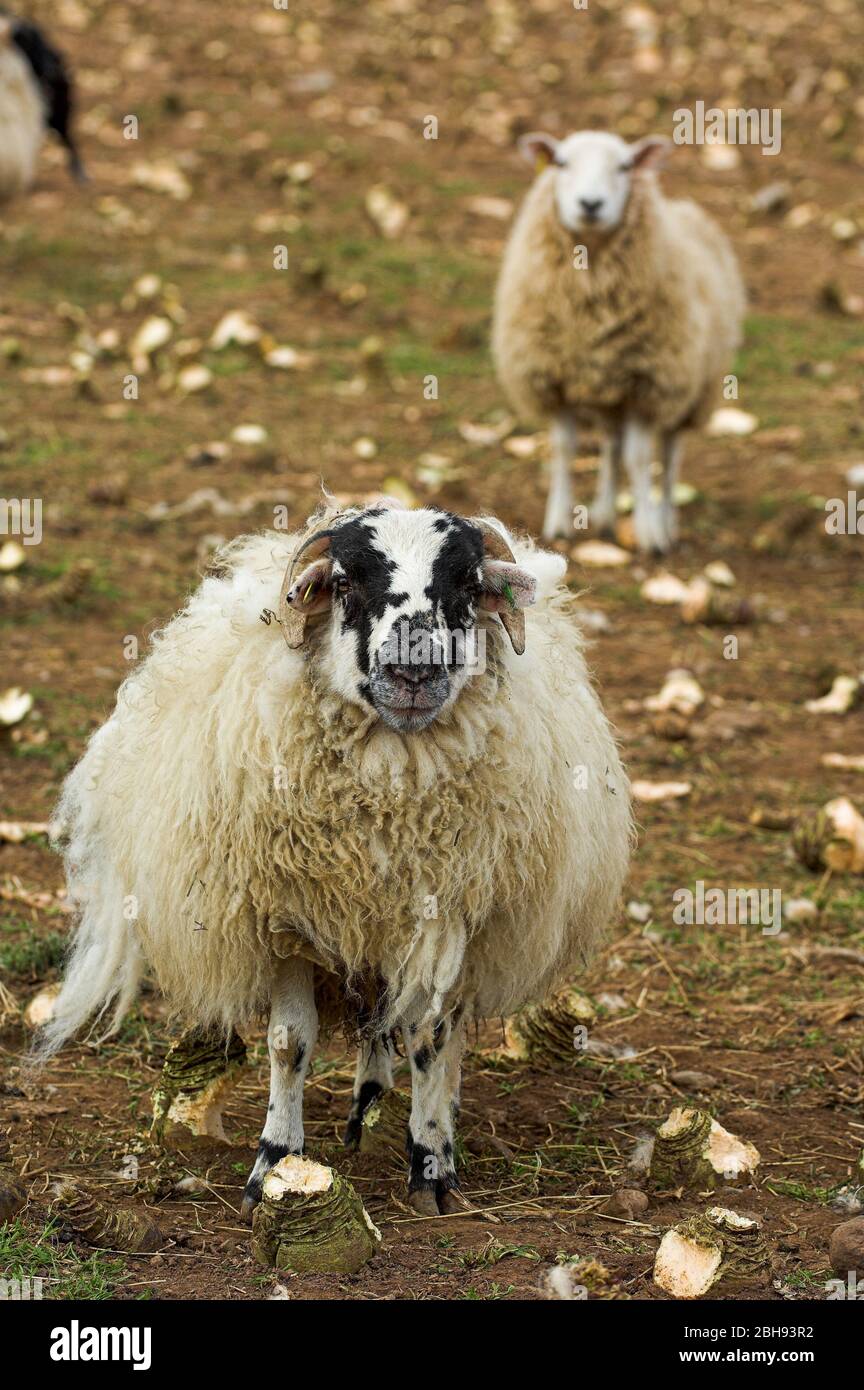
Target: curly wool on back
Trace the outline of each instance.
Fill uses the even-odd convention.
[[[97,733],[66,784],[60,808],[70,892],[81,905],[81,920],[66,980],[43,1045],[50,1054],[94,1015],[112,1007],[114,1026],[128,1009],[147,964],[176,1011],[196,1023],[238,1027],[268,1006],[275,958],[307,954],[347,982],[353,974],[377,974],[386,981],[388,1018],[421,988],[443,999],[458,981],[468,1014],[494,1017],[542,995],[588,955],[613,911],[627,866],[631,829],[628,789],[610,730],[587,674],[558,559],[523,541],[514,546],[515,559],[538,577],[539,601],[531,613],[528,651],[515,657],[494,618],[488,618],[487,672],[470,680],[452,708],[421,734],[398,735],[367,711],[330,693],[322,668],[323,639],[313,634],[304,653],[287,650],[277,623],[260,621],[275,609],[285,567],[304,537],[274,533],[238,539],[223,552],[221,574],[206,578],[184,608],[154,639],[152,653],[120,688],[115,713]]]

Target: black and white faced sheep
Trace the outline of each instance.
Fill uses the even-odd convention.
[[[73,952],[43,1050],[50,1054],[89,1020],[110,1010],[114,1027],[132,1002],[146,965],[174,1007],[194,1024],[229,1029],[270,1010],[271,1090],[267,1118],[244,1203],[248,1213],[259,1199],[263,1177],[280,1157],[303,1148],[302,1093],[317,1031],[317,1003],[336,992],[362,1043],[346,1140],[355,1142],[364,1109],[391,1081],[390,1034],[399,1027],[411,1065],[410,1190],[418,1210],[446,1209],[455,1187],[453,1136],[465,1020],[503,1015],[544,994],[583,962],[614,908],[627,867],[630,836],[629,793],[612,734],[586,672],[559,557],[512,539],[499,522],[467,520],[438,509],[383,505],[315,516],[300,535],[272,533],[236,540],[119,691],[116,708],[67,781],[60,806],[69,888],[81,911]]]
[[[559,140],[544,134],[525,135],[519,144],[525,157],[542,168],[519,213],[506,248],[497,289],[493,330],[493,352],[500,381],[515,408],[525,416],[549,421],[552,448],[551,477],[543,533],[548,538],[573,531],[571,468],[579,427],[600,431],[605,440],[591,522],[604,532],[613,530],[621,464],[627,471],[634,500],[634,530],[640,549],[665,552],[676,539],[675,485],[679,464],[679,432],[704,422],[718,396],[739,340],[745,297],[734,253],[716,224],[693,201],[667,199],[657,186],[656,171],[670,142],[654,136],[629,145],[613,134],[588,131]],[[662,465],[661,503],[653,501],[651,479],[656,441]]]
[[[46,39],[39,27],[0,10],[0,199],[9,198],[29,187],[34,179],[36,162],[46,127],[54,130],[68,151],[70,170],[76,178],[83,179],[84,173],[71,127],[72,105],[72,86],[63,58]]]

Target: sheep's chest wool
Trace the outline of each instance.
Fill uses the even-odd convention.
[[[539,884],[525,882],[527,827],[533,811],[531,777],[527,778],[517,733],[499,696],[500,677],[488,672],[486,680],[464,694],[445,722],[421,734],[402,739],[359,709],[310,699],[307,716],[282,734],[289,753],[268,813],[272,818],[272,874],[256,894],[256,914],[277,953],[295,950],[298,931],[320,956],[341,971],[373,967],[386,979],[395,996],[420,984],[445,994],[472,950],[479,928],[497,912],[504,917],[516,893],[535,893]],[[532,852],[536,874],[546,876],[553,846],[536,844]],[[506,956],[506,935],[499,945]]]

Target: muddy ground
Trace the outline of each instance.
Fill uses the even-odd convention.
[[[639,807],[640,838],[627,897],[652,909],[647,928],[622,911],[584,989],[605,1001],[593,1038],[615,1046],[547,1072],[472,1053],[465,1068],[464,1189],[488,1219],[417,1219],[404,1203],[402,1165],[341,1158],[384,1236],[381,1253],[354,1278],[283,1279],[291,1298],[537,1298],[550,1264],[580,1256],[601,1260],[619,1296],[660,1298],[650,1273],[661,1232],[706,1204],[701,1194],[655,1194],[639,1222],[603,1209],[615,1188],[634,1185],[628,1157],[673,1105],[695,1100],[762,1152],[755,1185],[722,1194],[724,1204],[761,1216],[776,1264],[771,1298],[824,1298],[828,1240],[864,1146],[864,879],[813,875],[790,856],[788,832],[755,828],[750,810],[807,811],[840,794],[864,801],[864,774],[823,766],[824,753],[864,754],[864,711],[821,717],[804,709],[838,675],[862,671],[863,537],[826,535],[824,499],[846,495],[845,470],[863,458],[864,16],[854,0],[821,5],[660,0],[641,20],[619,3],[404,0],[296,0],[286,13],[261,0],[219,5],[64,1],[30,6],[68,53],[78,74],[87,186],[71,184],[58,148],[45,150],[36,189],[0,212],[0,373],[2,494],[44,499],[44,538],[0,598],[1,682],[33,693],[32,713],[0,739],[0,819],[46,822],[62,778],[109,709],[132,648],[176,610],[217,539],[270,523],[279,504],[294,524],[315,506],[321,481],[351,499],[386,489],[469,513],[484,509],[536,534],[542,521],[544,440],[533,421],[508,422],[487,349],[492,288],[510,208],[531,178],[513,150],[520,130],[612,126],[627,136],[670,130],[673,110],[697,102],[782,109],[782,153],[773,158],[744,147],[734,169],[710,169],[700,148],[677,150],[665,186],[695,194],[728,228],[742,259],[751,299],[736,405],[759,418],[755,434],[691,439],[683,475],[696,488],[670,568],[685,579],[722,559],[759,615],[742,627],[689,626],[639,595],[652,562],[592,571],[572,563],[570,580],[609,627],[592,637],[591,662],[634,778],[691,782],[687,799]],[[253,1262],[237,1208],[265,1108],[266,1067],[260,1034],[226,1119],[230,1148],[165,1160],[139,1142],[171,1030],[151,993],[111,1045],[72,1047],[33,1085],[15,1069],[28,1034],[16,1010],[56,976],[69,924],[60,865],[38,831],[0,847],[0,962],[11,999],[1,1037],[0,1126],[32,1199],[18,1222],[0,1233],[0,1272],[44,1274],[51,1296],[262,1299],[277,1281]],[[130,1257],[63,1241],[48,1221],[49,1186],[67,1175],[121,1204],[148,1206],[168,1238],[160,1253]],[[759,926],[675,926],[671,894],[698,881],[723,887],[762,887],[818,902],[819,918],[765,936]],[[319,1056],[307,1089],[309,1151],[331,1157],[349,1101],[351,1059],[337,1042]],[[658,735],[641,703],[679,665],[696,674],[708,699],[694,726],[672,738]],[[210,348],[213,327],[230,310],[247,311],[295,365],[268,366],[260,345]],[[175,325],[148,372],[130,363],[129,341],[151,313]],[[376,184],[408,211],[398,236],[383,238],[364,208]],[[208,1184],[193,1200],[161,1195],[186,1170]],[[245,423],[267,431],[264,441],[205,450]],[[477,444],[459,432],[464,423],[502,426],[502,443]],[[576,475],[587,502],[597,441],[585,440]],[[179,372],[200,363],[213,373],[208,387],[185,394]],[[768,212],[752,209],[751,197],[779,179],[787,186]],[[169,510],[203,489],[216,489],[176,516]],[[673,1079],[679,1071],[709,1073],[699,1084]],[[423,395],[427,376],[438,377],[438,400]],[[729,633],[738,636],[737,659],[723,656]],[[122,1175],[138,1152],[139,1183]]]

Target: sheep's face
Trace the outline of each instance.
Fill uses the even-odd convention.
[[[316,650],[318,671],[331,690],[349,702],[373,707],[386,724],[400,733],[420,732],[454,702],[472,674],[482,674],[485,632],[477,628],[480,610],[500,612],[513,642],[512,623],[522,606],[534,602],[535,580],[514,562],[490,557],[487,550],[505,545],[499,532],[489,539],[479,525],[433,507],[415,511],[380,505],[339,520],[320,544],[324,552],[301,572],[286,596],[293,612],[329,614],[329,621]]]
[[[574,134],[560,141],[540,133],[524,136],[520,141],[521,152],[535,165],[552,163],[555,167],[555,198],[557,213],[563,227],[574,234],[607,235],[619,227],[625,216],[634,179],[657,167],[670,144],[664,138],[652,136],[631,145],[612,133],[587,131]]]

